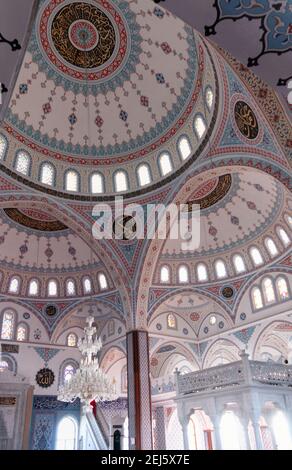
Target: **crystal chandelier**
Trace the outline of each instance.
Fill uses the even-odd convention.
[[[101,340],[97,336],[97,328],[93,326],[94,318],[90,315],[86,320],[87,325],[84,329],[85,335],[84,339],[79,339],[78,343],[78,347],[82,355],[80,366],[76,371],[74,375],[59,388],[58,395],[58,400],[66,402],[72,402],[79,398],[82,404],[87,410],[91,410],[90,403],[94,400],[97,402],[114,400],[117,398],[114,384],[110,382],[109,378],[102,370],[99,366],[97,355],[102,346]]]

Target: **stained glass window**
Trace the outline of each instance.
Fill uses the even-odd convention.
[[[236,272],[237,273],[239,274],[246,271],[244,260],[243,260],[242,256],[238,255],[235,255],[233,259],[233,261]]]
[[[10,280],[9,288],[9,292],[15,294],[19,292],[20,284],[20,282],[18,278],[14,277]]]
[[[55,171],[54,166],[48,163],[44,163],[41,168],[41,172],[40,179],[42,183],[48,185],[53,186],[55,177]]]
[[[167,325],[169,329],[176,329],[177,327],[176,319],[174,315],[172,314],[168,314],[167,319]]]
[[[3,315],[2,325],[1,334],[1,339],[5,340],[9,340],[13,339],[15,318],[14,313],[10,311],[6,311]]]
[[[29,294],[30,296],[34,296],[38,295],[39,289],[39,284],[37,280],[32,280],[31,282],[30,280],[29,289]]]
[[[287,247],[290,243],[291,240],[290,239],[287,233],[283,228],[279,228],[278,230],[278,234],[284,246]]]
[[[87,293],[85,294],[91,293],[92,289],[92,286],[91,279],[87,277],[88,278],[84,278],[83,283],[84,292]]]
[[[68,336],[67,341],[67,345],[71,347],[75,347],[77,344],[77,337],[74,333],[70,333]]]
[[[17,341],[23,341],[27,340],[27,327],[24,325],[19,325],[17,329],[17,338],[16,336]]]
[[[197,116],[195,119],[194,124],[196,133],[199,139],[201,139],[204,135],[206,131],[206,125],[204,120],[201,116]]]
[[[123,171],[119,171],[115,173],[114,177],[114,181],[115,191],[118,192],[122,192],[128,190],[128,183],[126,173]]]
[[[271,279],[270,278],[266,278],[263,280],[263,284],[264,296],[267,303],[273,303],[275,300],[275,296],[274,287]]]
[[[217,260],[215,264],[216,275],[218,279],[224,278],[228,275],[227,274],[225,263],[221,260]]]
[[[189,280],[189,272],[187,267],[185,266],[180,266],[179,268],[178,275],[179,279],[179,283],[187,283]]]
[[[107,280],[104,274],[99,274],[98,278],[100,287],[100,289],[105,290],[103,289],[107,289],[108,285]]]
[[[183,138],[182,136],[179,140],[178,146],[180,155],[183,160],[187,159],[191,154],[191,146],[189,140],[185,135]]]
[[[289,294],[288,287],[286,280],[282,277],[281,277],[277,279],[276,283],[278,294],[279,297],[281,301],[286,299],[289,298]]]
[[[15,165],[16,171],[25,175],[27,175],[29,174],[30,166],[30,161],[31,161],[30,157],[28,153],[24,151],[19,151],[16,158],[16,163]]]
[[[265,241],[266,246],[271,257],[273,257],[277,255],[278,254],[278,250],[274,242],[271,238],[267,238]]]
[[[57,290],[57,285],[56,281],[52,280],[50,282],[49,280],[48,287],[48,296],[57,296],[58,288]]]
[[[65,182],[65,189],[68,191],[77,192],[79,188],[78,189],[79,183],[78,185],[79,180],[77,172],[73,170],[71,170],[66,173]]]
[[[99,194],[104,192],[104,181],[103,177],[100,173],[96,172],[92,174],[90,178],[90,185],[91,193],[95,194]]]
[[[71,296],[76,294],[76,291],[75,282],[71,280],[70,280],[68,281],[67,282],[66,287],[67,295]]]
[[[250,250],[250,254],[253,262],[255,266],[261,265],[263,263],[263,259],[261,254],[258,248],[254,247]]]

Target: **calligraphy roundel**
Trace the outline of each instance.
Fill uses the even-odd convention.
[[[47,368],[42,368],[44,369],[39,370],[37,374],[36,375],[36,381],[39,386],[43,388],[47,388],[51,386],[54,382],[55,377],[53,372],[52,370]]]
[[[254,112],[248,104],[243,101],[237,101],[234,110],[234,114],[235,120],[239,130],[244,137],[251,140],[256,139],[259,133],[259,128],[257,119]]]

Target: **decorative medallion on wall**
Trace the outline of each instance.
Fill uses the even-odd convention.
[[[226,286],[222,289],[221,293],[224,298],[229,299],[233,297],[234,293],[234,289],[230,286]]]
[[[46,315],[50,316],[51,317],[56,315],[57,311],[57,307],[54,305],[48,305],[45,307],[45,311]]]
[[[242,101],[237,101],[235,105],[234,111],[234,115],[237,126],[243,136],[248,139],[253,140],[258,136],[259,132],[259,128],[257,119],[253,111],[250,106],[246,103]]]
[[[232,178],[231,174],[226,174],[209,180],[201,185],[190,198],[191,199],[188,203],[188,207],[190,212],[192,209],[192,204],[196,204],[200,205],[200,210],[206,209],[214,205],[218,202],[222,200],[228,193],[231,187],[232,183]]]
[[[114,51],[116,41],[114,28],[108,16],[102,11],[95,6],[82,2],[77,2],[65,6],[57,13],[52,22],[51,35],[54,45],[58,52],[66,61],[75,66],[85,69],[90,69],[102,66],[110,59]]]
[[[47,388],[51,386],[54,382],[55,377],[53,372],[52,370],[47,368],[42,368],[44,369],[39,370],[37,374],[36,375],[36,381],[39,386],[43,388]]]

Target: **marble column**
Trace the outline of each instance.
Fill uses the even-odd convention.
[[[180,418],[180,422],[182,429],[183,434],[184,450],[189,450],[189,442],[188,433],[189,417],[185,417],[181,419]]]
[[[127,359],[128,381],[128,402],[129,424],[129,450],[152,450],[152,427],[151,404],[151,391],[150,380],[149,357],[148,332],[144,331],[135,330],[127,333]]]
[[[220,432],[220,416],[216,415],[209,415],[213,425],[213,432],[214,444],[215,450],[222,450],[222,444]]]
[[[251,416],[251,420],[253,428],[255,439],[256,445],[256,449],[258,450],[262,450],[264,449],[261,432],[259,421],[259,415],[253,414]]]

